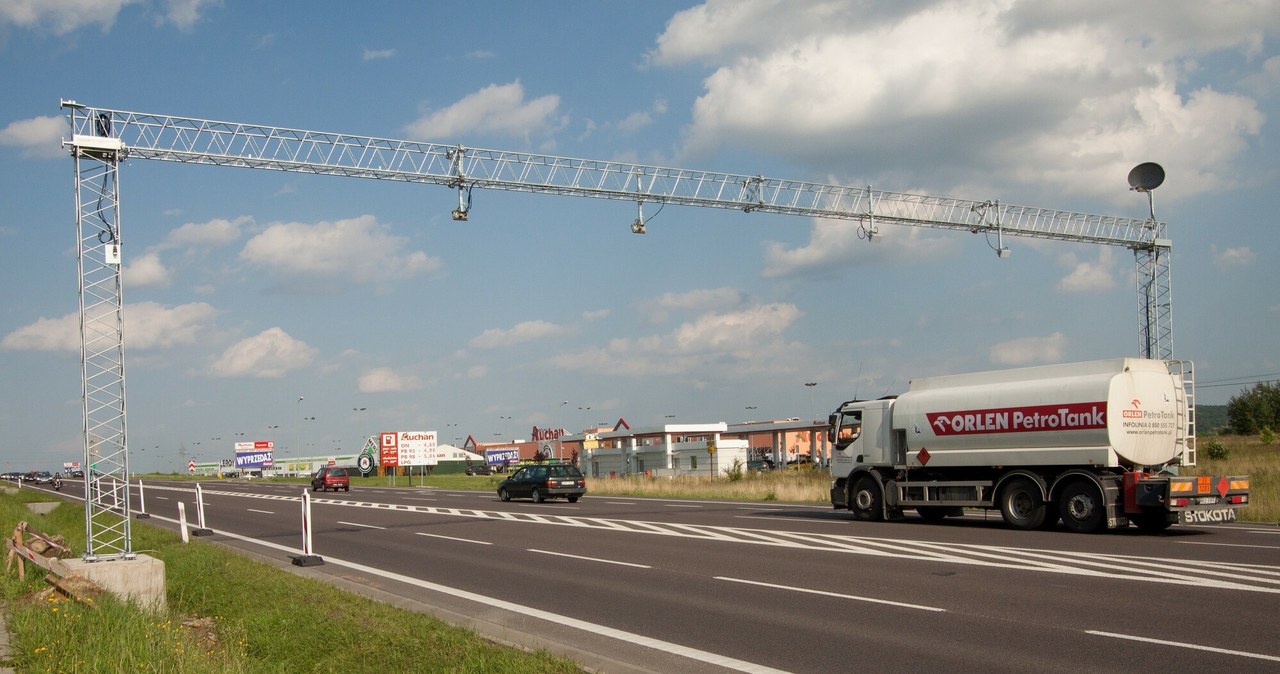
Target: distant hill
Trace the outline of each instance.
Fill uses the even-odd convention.
[[[1196,405],[1196,433],[1205,435],[1225,432],[1228,426],[1227,405]]]

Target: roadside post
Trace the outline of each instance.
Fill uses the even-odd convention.
[[[138,480],[139,502],[139,512],[135,513],[135,519],[146,519],[151,517],[146,511],[145,502],[145,494],[142,480]]]
[[[202,487],[197,481],[196,486],[196,503],[198,524],[198,528],[191,531],[191,534],[195,536],[209,536],[213,534],[212,530],[206,527]]]
[[[306,567],[323,565],[324,561],[321,557],[313,553],[313,548],[311,524],[311,502],[310,493],[304,489],[302,496],[302,516],[303,534],[302,555],[291,556],[292,564],[299,566]]]
[[[184,501],[179,501],[178,505],[181,539],[184,544],[189,543],[189,534],[187,524],[185,505]]]

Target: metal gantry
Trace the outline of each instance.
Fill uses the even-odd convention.
[[[88,198],[116,206],[116,170],[123,159],[144,159],[442,185],[458,191],[455,220],[467,220],[473,189],[491,189],[632,201],[641,204],[641,216],[631,230],[643,233],[643,202],[859,221],[862,236],[876,237],[880,223],[1036,238],[1123,247],[1135,252],[1138,299],[1139,352],[1144,357],[1167,359],[1172,356],[1171,249],[1164,222],[1004,204],[997,201],[976,201],[750,175],[564,157],[182,117],[91,107],[64,100],[61,107],[69,111],[72,138],[67,144],[77,162],[77,204]],[[124,454],[123,348],[119,343],[112,347],[119,356],[117,421],[120,452]],[[81,162],[98,162],[113,178],[100,186],[79,179]],[[99,232],[107,229],[93,208],[77,212],[77,229],[90,220]],[[120,315],[118,264],[106,266],[114,275],[114,294],[102,298]],[[82,255],[102,256],[107,243],[83,241]],[[82,296],[97,284],[82,270]],[[112,341],[86,329],[83,339]],[[86,461],[91,442],[86,434]]]

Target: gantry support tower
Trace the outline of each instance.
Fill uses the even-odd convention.
[[[1166,224],[1154,219],[1136,219],[1003,204],[998,201],[976,201],[746,175],[524,153],[96,108],[63,100],[70,117],[72,139],[68,144],[77,162],[98,161],[112,176],[109,195],[98,197],[100,203],[117,204],[115,170],[124,158],[168,161],[442,185],[458,192],[454,220],[468,219],[473,189],[492,189],[633,201],[640,209],[631,231],[644,234],[644,202],[859,221],[863,235],[874,238],[881,223],[995,234],[999,243],[993,247],[1002,258],[1008,252],[1001,241],[1005,235],[1124,247],[1134,252],[1136,264],[1139,352],[1143,357],[1166,359],[1172,357],[1171,242],[1165,236]],[[120,356],[117,382],[120,454],[124,454],[123,360]],[[100,259],[107,242],[92,246],[82,238],[82,257],[91,252]],[[77,179],[77,204],[97,185]],[[100,220],[96,212],[77,213],[77,227]],[[112,300],[118,317],[120,305],[118,263]],[[82,298],[91,280],[82,272]],[[85,331],[86,344],[97,334]],[[86,457],[90,451],[90,436],[86,434]]]

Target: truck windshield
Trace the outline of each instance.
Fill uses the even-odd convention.
[[[857,440],[861,433],[862,429],[862,416],[860,410],[843,413],[840,417],[839,423],[837,427],[836,448],[841,449],[847,447]]]

